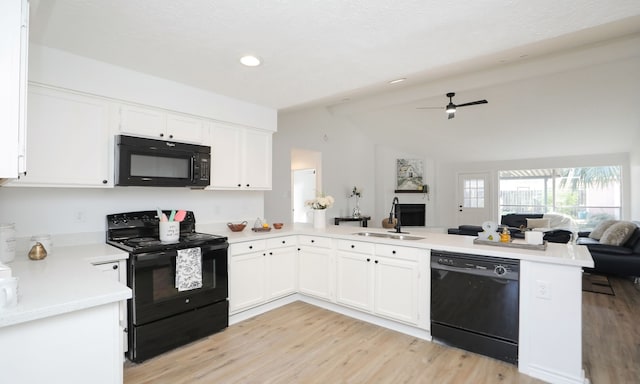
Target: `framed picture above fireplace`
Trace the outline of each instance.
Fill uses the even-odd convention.
[[[419,159],[396,159],[396,193],[403,192],[423,193],[424,183],[424,171],[423,160]]]

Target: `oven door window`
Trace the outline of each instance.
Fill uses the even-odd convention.
[[[192,309],[208,305],[226,299],[228,295],[226,250],[212,251],[206,251],[202,248],[202,288],[179,292],[176,286],[176,261],[177,251],[160,252],[151,254],[136,255],[136,260],[132,262],[134,299],[133,318],[134,324],[140,325]]]
[[[130,161],[130,176],[135,177],[168,178],[191,179],[191,158],[179,157],[167,157],[156,155],[131,154]]]

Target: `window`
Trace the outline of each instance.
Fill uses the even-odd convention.
[[[466,208],[484,208],[484,179],[466,179],[464,182],[464,191],[463,206]]]
[[[574,228],[581,230],[594,228],[598,222],[608,219],[621,219],[621,166],[604,166],[598,167],[564,168],[499,171],[499,197],[500,215],[511,213],[557,213],[567,216],[573,223]]]

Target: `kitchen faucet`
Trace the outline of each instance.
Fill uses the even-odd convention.
[[[401,213],[398,206],[399,202],[399,201],[398,197],[394,197],[393,201],[392,202],[392,206],[389,217],[389,224],[393,224],[393,219],[395,216],[396,222],[396,223],[394,227],[396,233],[402,233],[401,228]],[[391,232],[393,231],[388,231]]]

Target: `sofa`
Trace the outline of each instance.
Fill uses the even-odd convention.
[[[636,221],[632,222],[627,222],[609,220],[615,222],[611,224],[607,229],[612,228],[616,222],[621,223],[631,223],[628,237],[621,245],[616,245],[609,241],[605,241],[606,228],[603,232],[599,225],[590,232],[578,232],[577,244],[585,245],[589,250],[595,265],[593,269],[589,268],[585,268],[585,270],[603,274],[613,274],[617,275],[639,277],[640,275],[640,222]],[[600,232],[594,236],[591,232]]]
[[[573,224],[566,216],[558,214],[508,214],[502,216],[500,226],[497,231],[501,231],[504,226],[507,226],[513,238],[524,238],[524,229],[530,226],[531,220],[548,220],[549,224],[549,228],[544,231],[543,239],[549,242],[560,243],[566,243],[571,239],[572,233],[571,229]],[[452,234],[472,236],[478,236],[479,232],[483,231],[482,227],[477,225],[461,225],[457,228],[448,228],[448,234]],[[563,226],[564,228],[553,227],[559,225]]]

